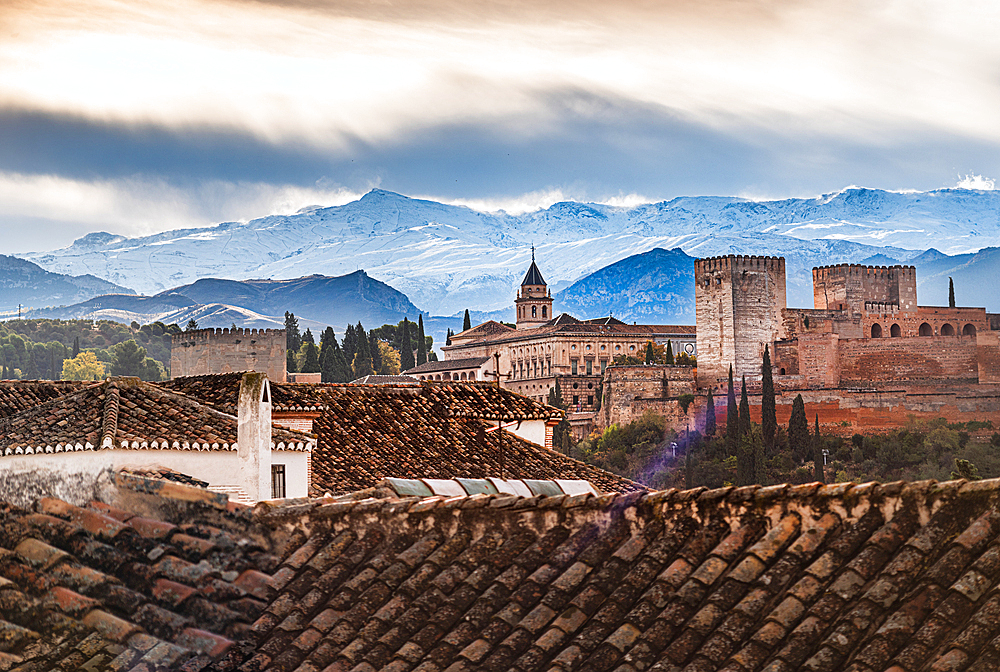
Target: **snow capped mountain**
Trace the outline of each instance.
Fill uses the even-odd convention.
[[[523,273],[530,262],[530,245],[535,245],[540,266],[554,293],[591,273],[630,256],[658,248],[679,248],[696,258],[731,253],[786,256],[787,262],[789,305],[811,305],[811,267],[860,260],[879,254],[905,262],[931,246],[951,255],[992,245],[1000,246],[1000,192],[957,189],[908,193],[851,188],[814,198],[754,201],[732,197],[686,197],[628,208],[586,203],[558,203],[546,209],[522,215],[486,213],[374,189],[357,201],[342,206],[309,208],[289,216],[270,216],[243,223],[225,223],[212,227],[171,231],[143,238],[130,239],[95,232],[60,250],[23,256],[51,271],[73,275],[90,274],[151,294],[207,277],[291,279],[315,273],[338,276],[361,269],[407,295],[418,306],[439,315],[451,315],[469,308],[499,310],[510,307]]]

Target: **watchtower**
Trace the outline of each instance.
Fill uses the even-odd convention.
[[[762,356],[765,345],[783,337],[782,310],[786,308],[785,258],[735,255],[695,260],[698,386],[710,386],[727,376],[729,367],[733,365],[735,378],[760,376]]]

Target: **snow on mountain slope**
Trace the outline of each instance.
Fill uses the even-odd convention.
[[[698,258],[728,253],[778,255],[787,257],[789,305],[811,305],[811,266],[858,261],[879,254],[904,262],[930,246],[952,254],[1000,244],[1000,192],[953,189],[909,194],[854,188],[813,198],[755,202],[733,197],[687,197],[629,208],[580,203],[558,203],[545,210],[514,216],[502,212],[491,214],[376,190],[345,206],[306,209],[294,215],[265,217],[245,223],[226,223],[208,228],[179,230],[128,240],[105,233],[90,234],[64,250],[23,255],[48,270],[75,275],[87,273],[152,294],[205,277],[289,279],[315,273],[338,276],[360,269],[406,294],[417,307],[447,316],[466,309],[493,310],[509,307],[535,244],[539,263],[554,293],[593,272],[632,255],[658,248],[676,248]]]

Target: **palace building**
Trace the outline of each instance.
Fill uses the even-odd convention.
[[[589,432],[594,413],[600,405],[602,376],[618,355],[642,357],[648,340],[663,346],[669,341],[674,353],[696,354],[695,327],[690,325],[650,325],[628,324],[611,316],[593,319],[579,319],[568,314],[554,315],[552,296],[532,254],[532,260],[515,299],[516,326],[489,321],[452,336],[451,345],[442,348],[443,360],[419,366],[404,372],[421,380],[495,380],[498,362],[501,382],[507,389],[544,403],[550,391],[558,384],[564,401],[569,407],[569,418],[576,434],[582,436]]]

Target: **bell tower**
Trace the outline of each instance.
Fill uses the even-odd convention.
[[[516,323],[518,330],[537,328],[552,319],[552,306],[553,300],[545,282],[535,262],[535,249],[532,245],[532,259],[531,264],[521,285],[515,304],[517,318]]]

